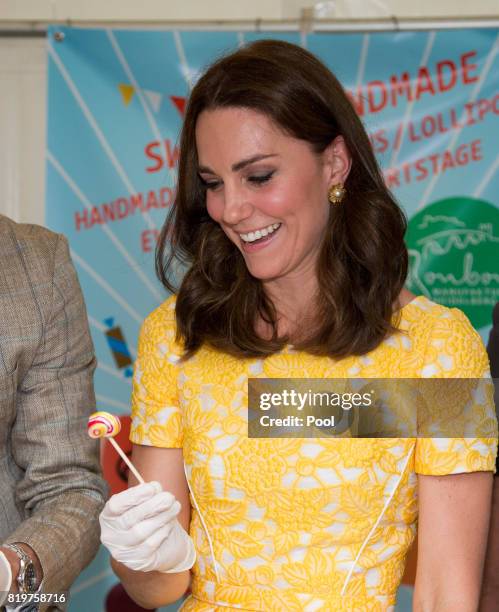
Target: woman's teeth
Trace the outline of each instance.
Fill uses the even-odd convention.
[[[245,234],[240,234],[241,239],[245,242],[249,242],[250,243],[260,239],[276,231],[280,227],[281,223],[275,223],[259,230]]]

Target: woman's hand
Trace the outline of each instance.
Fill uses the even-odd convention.
[[[196,554],[192,540],[176,518],[182,506],[172,493],[163,491],[160,482],[150,482],[132,487],[111,497],[100,514],[101,540],[111,553],[112,557],[132,570],[146,572],[155,571],[169,573],[175,573],[190,569],[195,562]]]

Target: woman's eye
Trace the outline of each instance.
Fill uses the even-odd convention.
[[[202,186],[206,189],[210,190],[214,190],[216,189],[222,184],[221,181],[207,180],[206,180],[202,178],[199,180],[201,180]]]
[[[249,177],[248,176],[248,181],[255,184],[262,184],[270,180],[274,173],[274,171],[272,171],[262,175],[253,175]]]

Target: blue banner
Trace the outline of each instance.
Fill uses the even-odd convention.
[[[50,27],[48,39],[48,109],[46,225],[67,236],[86,300],[98,361],[95,379],[99,410],[128,414],[132,369],[140,321],[166,297],[154,274],[154,250],[158,233],[174,196],[177,141],[187,96],[197,77],[212,59],[249,41],[264,38],[276,38],[303,45],[323,60],[341,80],[365,124],[388,183],[411,221],[407,237],[411,266],[408,288],[443,304],[462,308],[486,340],[490,328],[492,307],[499,299],[499,188],[498,167],[499,69],[497,29],[482,29],[386,33],[330,34],[150,31]],[[72,612],[101,608],[111,612],[125,609],[123,596],[110,569],[106,553],[101,550],[95,562],[81,575],[73,589]],[[410,609],[409,598],[402,592],[398,609]]]

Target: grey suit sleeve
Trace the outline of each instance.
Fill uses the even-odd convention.
[[[92,380],[96,362],[88,326],[85,306],[75,270],[70,259],[66,238],[60,236],[57,243],[52,284],[52,301],[45,318],[43,335],[34,360],[23,380],[18,383],[17,415],[12,434],[12,454],[16,462],[25,472],[16,492],[17,500],[24,508],[28,518],[8,538],[9,542],[25,542],[35,550],[44,568],[44,592],[57,592],[67,589],[76,577],[95,555],[99,544],[98,515],[105,501],[106,486],[100,474],[98,446],[86,433],[87,416],[96,409]]]

